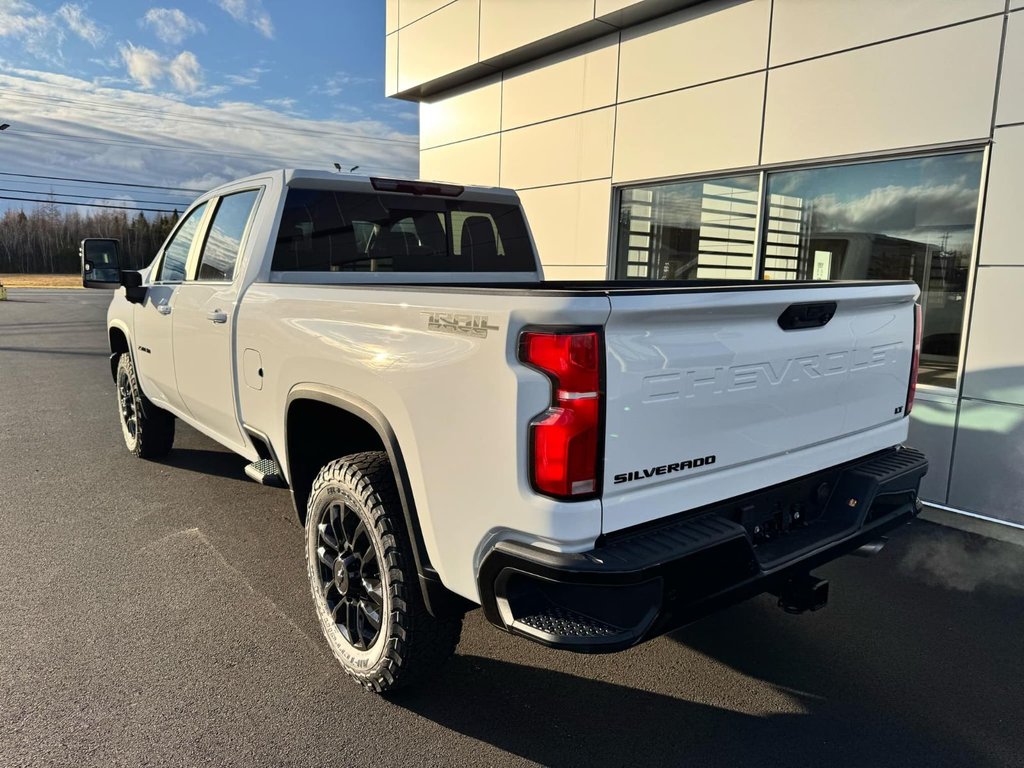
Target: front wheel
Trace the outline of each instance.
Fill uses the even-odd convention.
[[[413,683],[429,674],[453,654],[461,633],[462,617],[437,619],[424,606],[389,458],[385,452],[365,452],[335,460],[322,468],[312,487],[306,515],[306,550],[307,570],[317,615],[329,646],[347,674],[369,690],[382,693]]]
[[[131,453],[141,458],[151,459],[160,458],[169,453],[173,444],[175,429],[175,420],[173,415],[150,402],[141,391],[130,354],[124,353],[119,357],[116,380],[118,407],[122,431],[126,446]]]

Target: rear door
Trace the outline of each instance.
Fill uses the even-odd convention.
[[[168,405],[177,410],[184,410],[177,390],[173,352],[173,315],[180,288],[184,280],[191,250],[207,209],[205,201],[187,213],[166,244],[152,275],[144,303],[136,305],[134,318],[135,362],[145,392],[149,398],[161,405]]]
[[[607,393],[603,530],[611,531],[761,489],[900,443],[906,436],[905,406],[912,356],[916,285],[880,283],[665,290],[611,295],[611,314],[606,327]]]
[[[185,406],[197,421],[228,445],[237,446],[244,444],[236,408],[233,344],[235,315],[240,283],[238,264],[260,190],[247,190],[230,194],[210,202],[214,209],[189,277],[178,289],[173,315],[174,361],[178,392]]]

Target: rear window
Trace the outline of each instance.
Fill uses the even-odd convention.
[[[521,212],[517,206],[383,193],[348,192],[292,188],[287,194],[272,263],[274,271],[445,272],[534,272],[535,261]]]

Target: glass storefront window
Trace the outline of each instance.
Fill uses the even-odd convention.
[[[763,276],[767,279],[846,280],[914,280],[922,289],[923,329],[919,383],[947,387],[955,387],[984,153],[973,152],[767,173]]]
[[[748,278],[753,275],[758,204],[758,178],[757,174],[743,176],[634,187],[622,191],[617,245],[618,251],[616,274],[619,279],[662,280],[679,280],[703,278]]]
[[[765,173],[764,199],[759,198],[759,174],[644,185],[621,189],[615,276],[620,279],[651,280],[746,278],[754,276],[758,221],[764,223],[761,241],[762,278],[780,280],[914,280],[920,287],[924,322],[919,384],[955,388],[979,198],[983,151],[975,151]]]

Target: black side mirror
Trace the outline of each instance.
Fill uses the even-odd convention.
[[[119,241],[115,239],[88,238],[81,241],[80,252],[83,286],[87,288],[115,289],[121,285],[121,274],[119,250]]]
[[[143,286],[141,273],[137,271],[124,271],[120,273],[120,284],[125,287],[126,298],[129,302],[141,304],[145,300],[147,293],[147,288]]]

